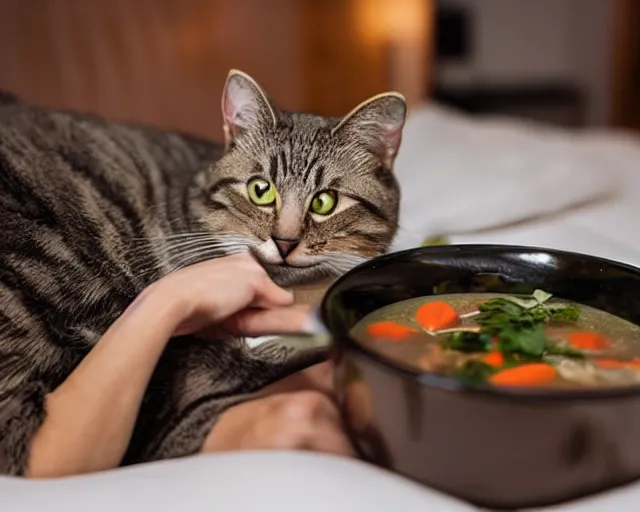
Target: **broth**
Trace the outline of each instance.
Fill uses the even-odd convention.
[[[640,383],[640,327],[620,318],[597,309],[554,298],[538,289],[532,296],[513,296],[502,294],[451,294],[417,298],[392,304],[369,314],[353,328],[352,335],[360,343],[401,365],[422,371],[455,377],[472,386],[509,386],[569,388],[626,386]]]

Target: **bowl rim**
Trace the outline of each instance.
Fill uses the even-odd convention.
[[[341,344],[405,380],[414,382],[420,386],[435,388],[448,392],[459,392],[479,397],[530,402],[541,402],[600,400],[640,396],[640,384],[610,388],[582,388],[567,390],[559,390],[551,388],[521,387],[517,388],[497,387],[474,387],[466,385],[454,377],[422,371],[409,366],[400,364],[385,356],[359,343],[349,334],[340,337],[334,332],[328,319],[328,298],[342,285],[360,271],[372,269],[377,263],[423,253],[449,252],[453,257],[460,248],[487,253],[506,251],[519,253],[540,252],[561,257],[566,256],[578,257],[637,274],[640,279],[640,267],[609,259],[577,252],[533,246],[498,244],[453,244],[449,245],[418,247],[385,254],[363,262],[338,278],[328,289],[324,295],[320,308],[320,316],[334,343]]]

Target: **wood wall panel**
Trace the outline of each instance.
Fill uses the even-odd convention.
[[[327,114],[343,114],[368,96],[398,86],[412,92],[412,97],[424,90],[424,71],[427,67],[424,39],[428,33],[427,20],[421,30],[422,42],[401,46],[402,59],[389,60],[389,34],[382,35],[374,14],[391,2],[403,12],[407,7],[423,11],[432,0],[0,0],[0,87],[42,104],[98,113],[112,118],[144,122],[163,127],[173,127],[216,138],[221,136],[220,93],[229,68],[240,68],[254,76],[283,108],[315,111]]]
[[[369,96],[392,89],[398,90],[406,96],[410,106],[423,100],[428,90],[433,33],[433,2],[429,0],[309,0],[300,2],[303,10],[302,18],[304,58],[302,62],[305,105],[312,110],[332,115],[342,115]]]
[[[74,0],[0,0],[0,87],[16,91],[27,98],[48,105],[96,112],[115,118],[141,121],[164,127],[175,127],[210,136],[221,136],[220,95],[228,70],[233,67],[244,69],[254,75],[284,107],[296,109],[303,106],[300,92],[299,49],[297,30],[297,0]]]
[[[613,122],[616,126],[629,129],[640,130],[640,2],[636,0],[615,0],[614,31],[614,49],[612,73],[612,98]]]
[[[356,30],[357,3],[351,0],[310,0],[303,5],[303,45],[305,58],[302,63],[303,69],[305,102],[310,110],[328,115],[343,115],[369,96],[385,91],[389,85],[386,74],[388,65],[383,44],[367,44]]]

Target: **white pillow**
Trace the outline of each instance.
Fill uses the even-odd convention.
[[[525,121],[468,116],[429,102],[412,111],[408,117],[395,167],[402,191],[399,232],[394,244],[394,251],[417,246],[428,236],[467,233],[501,226],[555,212],[616,193],[622,182],[619,174],[608,168],[607,161],[588,151],[588,141],[578,133]]]

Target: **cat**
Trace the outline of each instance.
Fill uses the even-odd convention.
[[[45,417],[44,396],[63,382],[110,325],[145,287],[168,273],[203,260],[250,250],[276,283],[286,287],[333,279],[364,260],[386,252],[396,231],[400,191],[392,170],[406,114],[405,99],[398,93],[379,94],[358,106],[342,118],[281,111],[256,81],[241,71],[230,71],[222,97],[225,144],[218,144],[187,134],[132,124],[111,122],[94,115],[52,110],[32,105],[9,94],[0,94],[0,391],[0,474],[24,475],[30,442]],[[188,455],[198,452],[220,412],[266,385],[324,357],[297,355],[270,342],[251,349],[242,339],[228,338],[216,343],[191,337],[170,340],[147,389],[136,426],[122,465]]]

